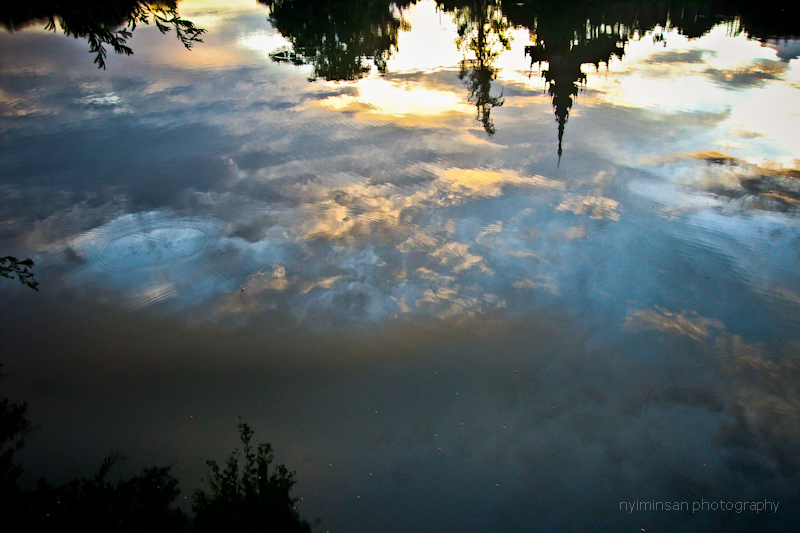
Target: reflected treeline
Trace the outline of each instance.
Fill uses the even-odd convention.
[[[627,41],[655,30],[663,41],[664,31],[675,30],[690,38],[700,37],[718,24],[727,24],[731,34],[745,32],[752,38],[763,40],[796,37],[800,32],[797,5],[779,1],[756,3],[742,0],[724,1],[700,0],[677,2],[630,0],[578,0],[559,2],[536,0],[503,3],[498,0],[446,0],[437,2],[440,9],[453,15],[458,31],[456,42],[465,55],[459,76],[469,91],[469,101],[477,107],[477,119],[491,136],[496,130],[490,116],[492,108],[503,104],[502,91],[494,96],[491,91],[492,82],[496,77],[495,60],[509,45],[508,30],[513,27],[528,28],[534,41],[524,49],[533,65],[546,66],[540,70],[553,104],[558,133],[560,160],[565,129],[573,103],[587,79],[583,66],[607,64],[613,57],[622,58]],[[294,48],[273,54],[275,60],[314,65],[314,77],[329,80],[355,80],[368,73],[373,62],[381,72],[397,46],[397,34],[405,26],[399,10],[415,0],[258,0],[271,9],[270,20]]]
[[[137,26],[153,23],[163,34],[174,30],[178,39],[188,49],[198,42],[205,30],[198,28],[191,22],[181,18],[177,11],[177,0],[36,0],[28,2],[11,2],[0,8],[0,22],[7,31],[16,31],[32,25],[44,24],[45,29],[56,32],[60,29],[66,35],[88,40],[91,53],[95,55],[94,63],[105,70],[106,46],[111,47],[116,54],[132,55],[133,51],[126,43]]]
[[[14,462],[14,455],[24,444],[23,438],[31,427],[25,416],[27,405],[1,399],[0,404],[0,526],[6,531],[58,531],[72,529],[90,532],[131,532],[198,533],[226,531],[277,531],[289,533],[311,533],[311,524],[301,518],[296,510],[297,498],[291,496],[295,474],[282,465],[273,466],[272,447],[268,444],[251,444],[253,430],[243,423],[239,422],[239,432],[243,447],[230,454],[221,468],[215,461],[209,461],[209,491],[198,490],[193,497],[192,509],[194,516],[190,517],[174,504],[180,494],[177,480],[171,473],[170,467],[144,468],[139,475],[113,482],[108,479],[110,470],[121,459],[117,454],[106,457],[95,476],[73,480],[62,485],[52,485],[42,478],[32,490],[21,489],[17,484],[23,469]]]
[[[623,0],[576,0],[561,2],[550,2],[546,0],[523,0],[513,3],[503,4],[503,13],[516,26],[533,28],[541,23],[551,31],[560,26],[562,32],[579,31],[583,24],[622,26],[627,35],[642,34],[658,27],[675,30],[689,38],[700,37],[719,24],[728,24],[732,33],[746,32],[753,39],[762,40],[787,38],[800,36],[800,26],[797,21],[800,7],[785,0],[767,0],[763,2],[754,2],[747,0],[695,0],[673,1]]]
[[[270,9],[269,20],[282,35],[292,43],[292,49],[271,55],[274,60],[313,65],[313,79],[320,78],[331,81],[357,80],[369,72],[373,63],[380,72],[385,72],[387,61],[396,49],[399,31],[405,27],[405,23],[399,15],[399,9],[410,5],[413,0],[349,0],[345,1],[327,0],[257,0]]]

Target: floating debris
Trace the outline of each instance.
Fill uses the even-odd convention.
[[[283,48],[269,54],[269,57],[274,61],[278,62],[291,63],[298,66],[306,63],[306,59],[301,53],[289,48]]]

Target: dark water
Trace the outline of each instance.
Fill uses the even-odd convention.
[[[796,531],[800,523],[800,272],[800,46],[796,7],[766,3],[616,3],[368,2],[184,0],[177,6],[183,18],[206,31],[190,51],[152,25],[139,25],[128,42],[133,56],[108,53],[100,70],[86,36],[47,30],[41,13],[6,13],[0,47],[0,254],[34,259],[38,293],[9,280],[0,283],[3,394],[27,402],[36,429],[19,455],[28,484],[42,474],[55,481],[90,474],[112,450],[128,456],[119,475],[153,464],[173,464],[187,497],[198,484],[207,458],[220,458],[234,446],[239,415],[276,448],[277,459],[297,471],[301,515],[322,520],[319,531]],[[712,510],[720,502],[768,502],[766,510]],[[114,28],[121,21],[106,14],[93,19]],[[664,503],[686,503],[688,510],[666,511]]]

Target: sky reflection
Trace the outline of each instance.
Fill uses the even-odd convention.
[[[792,172],[797,158],[797,88],[787,76],[795,61],[778,58],[776,50],[720,25],[695,40],[663,28],[624,42],[624,56],[593,73],[591,67],[571,109],[563,168],[555,169],[549,98],[542,96],[543,81],[533,70],[524,48],[531,35],[515,28],[508,50],[498,49],[496,86],[504,105],[494,110],[497,136],[481,132],[456,74],[469,50],[459,49],[451,14],[423,1],[393,15],[405,21],[383,75],[375,70],[355,82],[304,81],[309,69],[271,62],[268,51],[287,42],[263,20],[269,10],[247,3],[220,10],[211,3],[181,3],[181,13],[213,29],[201,53],[188,55],[166,69],[161,49],[179,50],[167,41],[145,38],[124,72],[121,65],[73,86],[69,75],[39,74],[49,82],[36,92],[7,89],[6,131],[39,131],[35,144],[20,135],[5,135],[5,167],[18,176],[5,182],[6,199],[17,195],[36,202],[36,219],[5,202],[5,226],[21,249],[45,265],[69,253],[84,263],[62,279],[103,279],[134,307],[159,302],[177,310],[200,305],[215,317],[278,309],[302,319],[311,311],[335,314],[338,320],[386,320],[404,314],[447,316],[502,309],[514,314],[520,292],[539,293],[544,302],[555,294],[572,303],[598,295],[607,307],[614,301],[582,288],[609,243],[637,240],[642,222],[719,254],[730,254],[724,242],[741,240],[740,217],[752,228],[760,211],[783,212],[784,225],[795,225],[796,186],[780,172]],[[415,69],[421,48],[403,45],[402,36],[428,30],[429,39],[450,39],[448,47],[426,46],[428,61]],[[791,274],[773,291],[794,295],[798,280]],[[616,296],[639,299],[633,283],[614,286]],[[654,262],[646,248],[628,251],[638,264]],[[767,270],[791,273],[777,253]],[[604,275],[607,282],[620,278],[619,265],[611,263]],[[182,242],[202,244],[203,254],[175,248]],[[175,254],[181,255],[181,283],[173,279]],[[84,150],[92,138],[103,139],[98,154]],[[148,161],[123,156],[134,146]],[[40,186],[21,188],[21,178]],[[6,74],[6,85],[23,78]],[[691,154],[718,153],[711,159]],[[158,45],[159,60],[149,54]]]
[[[222,437],[240,412],[262,426],[299,478],[310,518],[318,515],[334,530],[521,531],[521,524],[541,524],[541,530],[642,528],[680,531],[737,530],[793,525],[797,516],[623,516],[615,506],[623,499],[773,498],[797,510],[798,376],[800,110],[797,41],[765,33],[760,42],[722,20],[694,36],[686,21],[637,27],[588,25],[602,42],[591,61],[554,52],[565,46],[536,1],[513,6],[425,1],[381,8],[352,31],[378,47],[355,56],[336,46],[326,57],[322,28],[304,28],[296,10],[316,3],[183,0],[178,11],[208,33],[191,52],[151,27],[136,28],[130,57],[107,56],[107,71],[97,71],[84,43],[34,27],[0,35],[0,253],[33,258],[40,289],[35,301],[16,283],[0,283],[0,294],[9,304],[0,323],[7,346],[2,362],[18,377],[10,389],[36,405],[43,435],[28,451],[35,473],[70,473],[115,446],[144,461],[152,449],[186,464],[229,447]],[[274,60],[274,53],[295,48],[305,64]],[[330,24],[350,22],[333,4]],[[188,485],[202,473],[186,467]]]

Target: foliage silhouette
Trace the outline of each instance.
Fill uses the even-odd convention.
[[[60,486],[53,486],[43,479],[39,480],[34,490],[22,490],[17,482],[24,469],[14,462],[14,454],[24,446],[24,437],[32,427],[26,417],[27,403],[20,404],[3,397],[0,401],[0,514],[3,525],[11,530],[54,530],[71,527],[88,532],[161,533],[185,531],[189,521],[185,514],[172,506],[180,492],[177,487],[178,482],[170,473],[170,467],[155,467],[143,469],[140,475],[113,483],[106,480],[107,473],[121,458],[117,455],[111,455],[104,460],[99,470],[91,479],[77,479]]]
[[[27,403],[17,403],[3,397],[0,401],[0,517],[5,517],[4,522],[14,522],[13,517],[18,516],[21,506],[21,493],[18,488],[17,482],[23,471],[22,467],[14,462],[14,456],[24,445],[24,437],[30,431],[31,425],[25,416],[27,409]],[[0,374],[0,379],[7,376]]]
[[[353,81],[365,76],[371,69],[370,61],[381,72],[385,72],[386,63],[396,50],[399,30],[407,28],[407,23],[396,16],[395,9],[409,5],[411,0],[257,0],[270,9],[269,21],[292,45],[292,50],[283,50],[272,54],[272,60],[313,65],[314,71],[311,80],[321,78],[330,81]]]
[[[27,404],[17,404],[4,397],[0,402],[0,500],[7,501],[16,493],[16,481],[22,473],[22,468],[14,462],[14,454],[23,447],[25,434],[30,430],[30,423],[25,417]]]
[[[208,461],[210,493],[200,490],[195,493],[192,508],[196,515],[192,519],[174,504],[180,493],[177,479],[172,475],[170,467],[145,467],[139,475],[113,482],[107,479],[110,469],[122,459],[117,454],[106,457],[94,477],[77,479],[61,485],[52,485],[40,478],[34,490],[23,490],[17,483],[23,469],[13,461],[15,452],[22,448],[24,435],[29,431],[30,423],[25,417],[27,406],[2,399],[0,404],[0,524],[12,530],[52,531],[70,528],[86,532],[161,533],[222,531],[239,528],[255,531],[310,533],[311,525],[300,518],[295,507],[297,499],[290,496],[296,474],[280,464],[269,470],[273,460],[271,444],[250,445],[254,430],[240,421],[239,430],[243,445],[243,467],[240,472],[240,456],[237,449],[230,455],[222,468],[214,461]]]
[[[38,291],[38,283],[34,279],[34,274],[28,269],[33,267],[34,263],[30,258],[21,261],[12,256],[0,257],[0,276],[11,279],[15,277],[23,284],[34,290]]]
[[[91,478],[78,479],[60,486],[51,486],[42,479],[34,491],[28,494],[28,511],[25,521],[44,530],[74,527],[80,530],[96,532],[113,531],[129,533],[161,532],[165,533],[185,530],[189,523],[187,515],[173,505],[179,494],[178,480],[171,475],[169,467],[153,467],[143,469],[139,475],[113,483],[105,479],[109,471],[121,458],[117,455],[111,455],[105,459],[97,473]]]
[[[231,453],[222,468],[216,461],[208,461],[210,493],[200,490],[195,493],[192,508],[195,513],[193,529],[198,532],[213,532],[230,529],[290,532],[311,532],[311,525],[299,517],[294,504],[299,500],[290,496],[294,483],[294,472],[289,472],[284,465],[277,465],[269,472],[274,457],[270,443],[251,445],[253,430],[240,420],[238,426],[243,448],[241,454],[238,449]]]
[[[151,21],[164,34],[174,29],[177,37],[188,50],[195,44],[203,40],[199,37],[206,31],[197,27],[191,22],[180,17],[176,0],[41,0],[36,1],[10,4],[0,10],[0,23],[9,31],[19,30],[31,24],[45,22],[45,29],[56,32],[60,26],[64,34],[78,38],[86,38],[95,57],[94,62],[99,68],[106,69],[106,46],[110,46],[116,54],[132,55],[133,51],[126,43],[138,25],[149,25]]]

